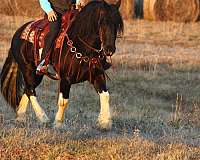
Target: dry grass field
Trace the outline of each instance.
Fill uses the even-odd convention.
[[[14,119],[14,113],[7,105],[0,95],[0,160],[36,159],[47,160],[93,160],[97,159],[108,160],[200,160],[200,43],[200,23],[188,23],[188,24],[169,22],[152,22],[140,20],[134,21],[125,22],[125,32],[123,37],[117,40],[117,51],[113,58],[113,68],[107,72],[111,79],[108,83],[109,89],[111,93],[111,104],[113,120],[113,126],[111,130],[106,132],[98,129],[95,124],[99,111],[99,99],[92,86],[88,83],[78,84],[72,87],[70,98],[70,104],[65,116],[65,127],[61,130],[54,130],[52,125],[56,110],[57,90],[57,82],[45,78],[37,90],[39,101],[52,121],[48,126],[40,125],[35,116],[30,105],[27,113],[26,122],[23,124],[16,123]],[[26,17],[8,16],[1,14],[0,29],[0,55],[1,67],[6,56],[10,43],[11,38],[15,30],[23,23],[28,21],[32,18]]]

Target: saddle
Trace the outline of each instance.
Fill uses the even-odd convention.
[[[46,16],[42,19],[35,21],[29,23],[23,31],[20,38],[30,42],[34,44],[34,55],[35,63],[37,66],[40,62],[41,58],[41,54],[40,49],[44,48],[44,41],[45,37],[49,31],[49,22],[47,16],[45,15]],[[62,47],[65,36],[68,29],[73,19],[77,13],[77,11],[75,10],[67,11],[62,17],[62,21],[60,33],[59,32],[58,36],[55,41],[54,48],[50,49],[59,49]]]

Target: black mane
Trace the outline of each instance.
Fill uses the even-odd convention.
[[[111,23],[115,25],[117,32],[123,32],[123,21],[121,15],[119,11],[115,5],[110,5],[104,1],[92,1],[85,6],[76,17],[75,21],[72,23],[71,30],[72,28],[71,34],[72,32],[74,36],[79,35],[80,35],[83,37],[87,36],[90,34],[96,34],[96,32],[99,26],[100,14],[103,10],[105,12],[106,18],[110,19],[107,21],[108,25]]]

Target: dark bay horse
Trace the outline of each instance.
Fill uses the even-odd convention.
[[[99,126],[105,129],[110,128],[112,123],[109,105],[109,94],[106,85],[106,81],[105,70],[109,68],[105,64],[107,57],[112,55],[116,49],[115,43],[118,32],[123,32],[123,22],[119,10],[121,0],[120,0],[115,4],[108,4],[104,1],[93,1],[83,8],[78,14],[70,26],[66,34],[62,48],[62,53],[59,53],[59,50],[55,50],[52,59],[54,65],[60,64],[59,70],[57,70],[60,74],[60,88],[58,102],[58,110],[55,117],[55,127],[61,127],[64,119],[64,112],[68,104],[69,94],[71,85],[74,84],[85,81],[89,81],[94,86],[100,97],[100,102],[101,108],[98,120]],[[9,52],[1,73],[1,92],[5,99],[12,107],[16,113],[16,118],[19,120],[23,119],[29,102],[30,101],[37,117],[41,122],[45,123],[49,121],[48,117],[38,103],[35,88],[41,83],[43,76],[36,74],[36,67],[34,59],[34,48],[33,44],[20,38],[20,35],[29,23],[27,23],[17,30],[13,37]]]

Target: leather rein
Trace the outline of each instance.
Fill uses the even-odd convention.
[[[81,36],[78,36],[78,39],[88,48],[98,53],[102,52],[103,51],[103,47],[100,48],[102,49],[97,49],[93,47],[86,42],[79,37]]]

